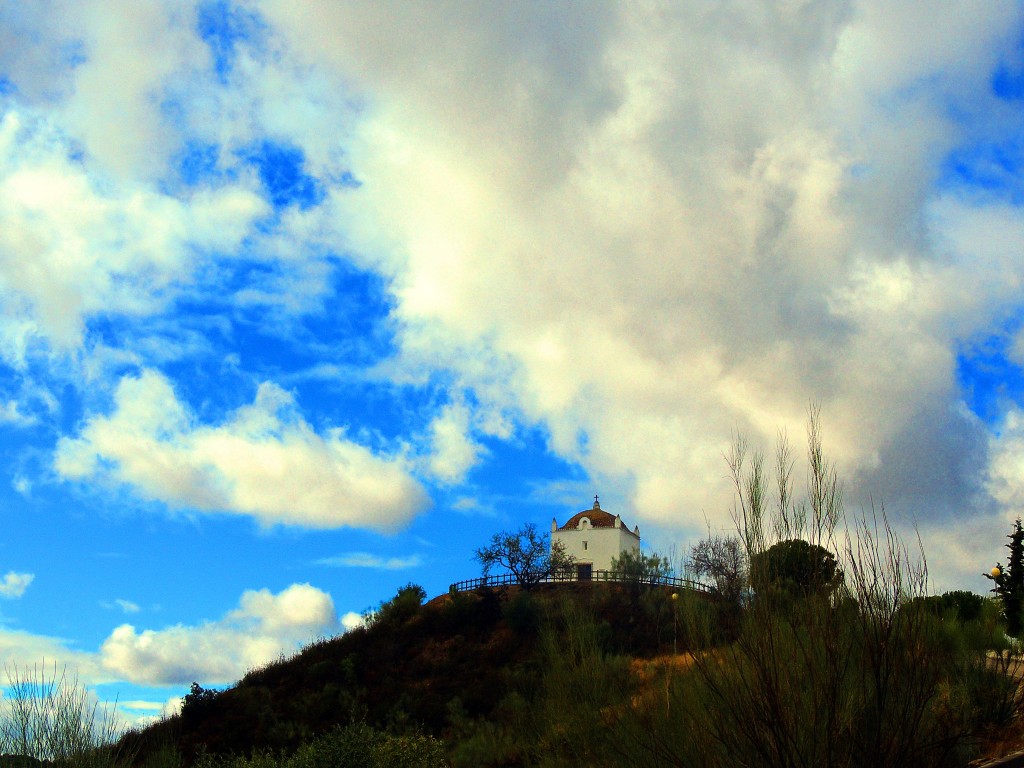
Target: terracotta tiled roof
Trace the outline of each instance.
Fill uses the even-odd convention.
[[[584,518],[589,518],[591,526],[597,528],[605,528],[614,527],[615,523],[615,516],[609,513],[599,509],[589,509],[580,512],[569,519],[559,530],[577,530],[580,521]]]
[[[614,528],[618,519],[622,530],[639,538],[639,530],[635,529],[631,531],[620,518],[601,509],[597,496],[591,509],[584,510],[574,515],[562,526],[556,529],[562,531],[580,530],[579,525],[584,518],[589,519],[590,527],[595,528]],[[555,521],[551,530],[555,530]]]

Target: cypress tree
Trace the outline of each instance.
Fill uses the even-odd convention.
[[[1021,519],[1019,516],[1015,522],[1013,532],[1006,537],[1011,540],[1006,546],[1010,553],[1006,569],[999,562],[986,577],[995,582],[993,591],[1000,597],[1007,626],[1007,634],[1017,638],[1022,632],[1022,607],[1024,607],[1024,529],[1022,529]]]

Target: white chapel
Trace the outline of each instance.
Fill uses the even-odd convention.
[[[551,530],[551,545],[561,541],[567,555],[575,558],[577,579],[581,581],[590,580],[594,571],[611,570],[613,558],[620,558],[623,552],[630,551],[640,554],[640,532],[637,526],[631,532],[618,515],[613,515],[601,509],[599,500],[596,495],[593,507],[575,514],[561,527],[553,518]]]

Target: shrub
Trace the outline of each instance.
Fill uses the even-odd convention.
[[[397,736],[373,728],[363,723],[355,723],[331,731],[300,746],[292,755],[277,757],[267,751],[258,751],[247,757],[237,756],[219,757],[206,752],[200,753],[194,764],[195,768],[446,768],[447,764],[441,743],[432,737],[420,735]]]
[[[540,626],[541,612],[536,602],[532,597],[530,593],[524,590],[511,597],[503,608],[503,615],[506,622],[511,629],[520,634],[534,634]]]
[[[190,723],[199,722],[206,716],[217,696],[220,692],[214,689],[204,688],[194,681],[190,688],[190,692],[182,698],[181,714],[184,721]]]
[[[928,610],[940,618],[948,617],[962,624],[981,620],[986,602],[985,598],[974,593],[962,590],[948,591],[939,596],[930,596],[923,599],[923,603]]]
[[[822,546],[799,539],[789,539],[775,543],[765,551],[752,553],[750,570],[752,587],[759,596],[766,596],[773,593],[795,597],[805,597],[814,593],[831,593],[842,581],[843,575],[832,552]]]
[[[0,753],[25,757],[27,762],[48,761],[74,768],[104,768],[130,765],[133,755],[114,746],[122,730],[112,706],[103,706],[79,683],[76,677],[54,667],[50,674],[41,666],[28,669],[6,668],[7,685],[0,714]]]
[[[420,585],[409,583],[397,590],[396,596],[389,601],[382,602],[376,611],[369,613],[367,617],[367,625],[389,624],[396,625],[403,623],[417,613],[426,597],[426,592]]]
[[[760,455],[747,462],[746,446],[739,441],[730,459],[737,495],[734,517],[759,598],[766,592],[790,599],[755,599],[743,607],[735,638],[693,656],[693,667],[669,685],[665,713],[650,720],[634,741],[660,765],[963,765],[973,739],[988,725],[1011,718],[1019,705],[1016,678],[993,669],[981,640],[963,631],[965,625],[942,621],[927,598],[927,569],[923,554],[913,555],[889,525],[884,512],[870,512],[847,523],[842,547],[837,546],[836,527],[845,522],[841,488],[832,466],[824,459],[814,413],[808,433],[808,478],[806,499],[797,502],[790,486],[790,454],[782,439],[777,455],[774,505]],[[969,616],[978,605],[972,598],[951,595],[949,605]],[[688,616],[688,631],[707,634],[706,642],[713,642],[707,623]],[[694,734],[706,734],[712,739],[695,749]]]
[[[638,584],[657,584],[667,577],[672,575],[672,568],[667,558],[655,554],[645,555],[641,552],[627,550],[612,559],[611,570],[625,580]]]

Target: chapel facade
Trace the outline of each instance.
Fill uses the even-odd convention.
[[[564,525],[559,526],[556,519],[552,519],[551,546],[559,542],[564,546],[566,554],[574,557],[577,581],[591,580],[593,572],[612,569],[612,559],[621,557],[623,553],[629,551],[639,555],[640,549],[640,534],[638,526],[631,531],[622,521],[620,515],[612,515],[600,507],[599,498],[595,496],[593,508],[576,513]]]

